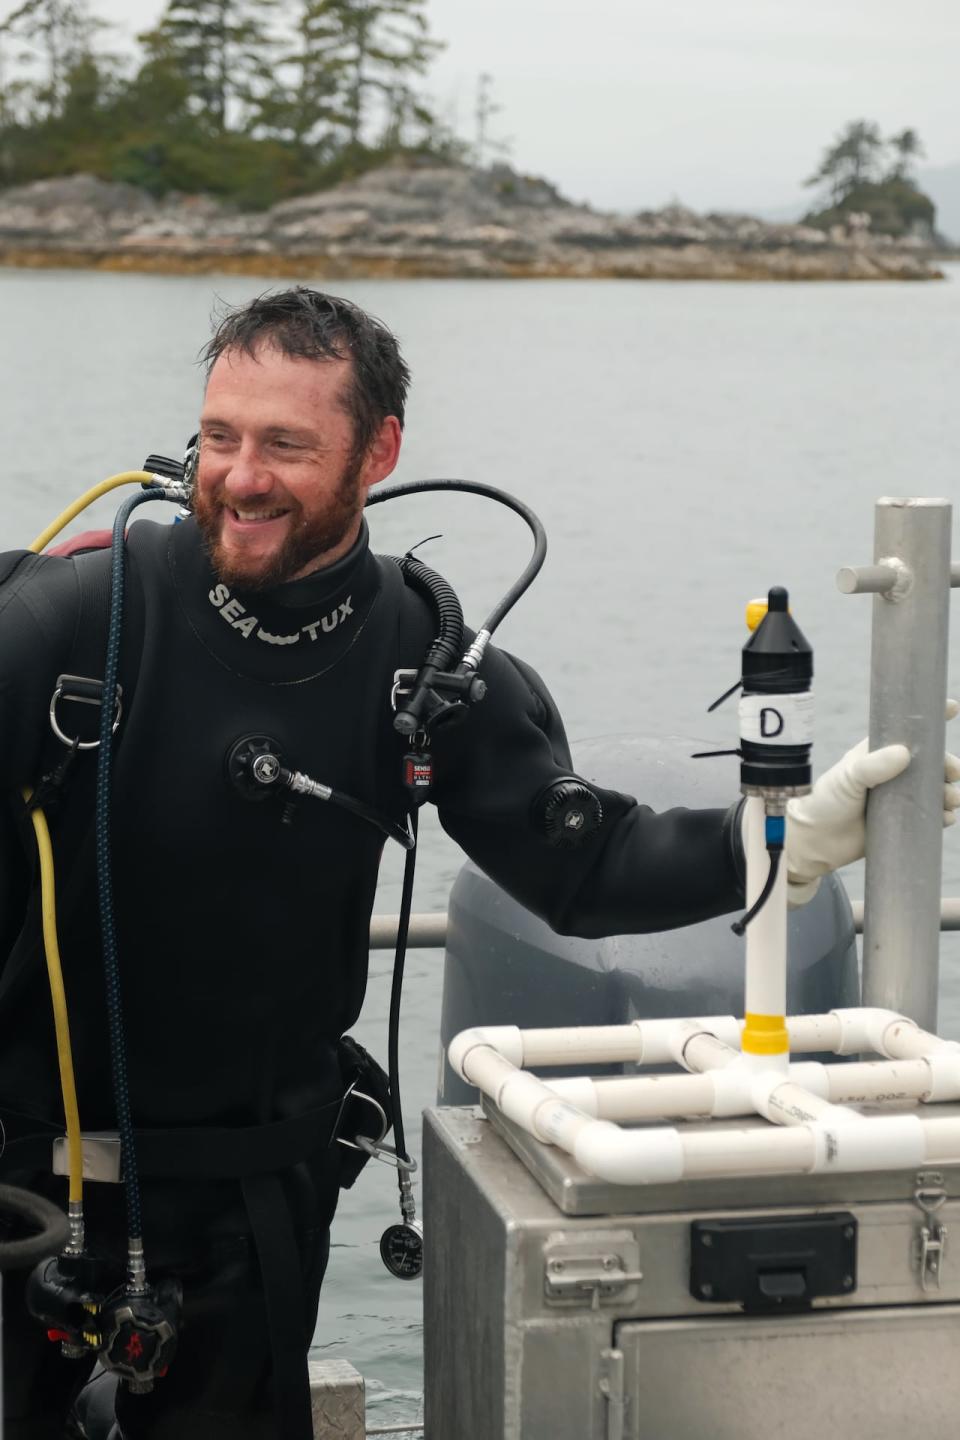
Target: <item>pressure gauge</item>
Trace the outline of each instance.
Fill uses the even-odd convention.
[[[420,1223],[403,1221],[389,1226],[384,1232],[380,1241],[380,1253],[385,1266],[394,1277],[407,1280],[419,1278],[423,1268],[423,1231]]]

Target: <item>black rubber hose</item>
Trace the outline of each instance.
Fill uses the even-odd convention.
[[[462,654],[464,625],[462,608],[458,597],[452,586],[441,576],[411,554],[401,558],[391,557],[399,567],[407,584],[427,600],[434,612],[438,627],[438,635],[424,658],[421,669],[431,665],[438,670],[446,670],[458,660]]]
[[[405,851],[411,851],[415,845],[415,837],[402,827],[364,803],[329,786],[330,790],[329,802],[340,807],[375,826],[388,838],[395,840]]]
[[[409,1160],[405,1145],[399,1077],[399,1038],[401,997],[411,911],[416,861],[416,847],[418,812],[413,808],[409,817],[415,844],[407,851],[404,870],[391,992],[388,1028],[388,1069],[395,1148],[398,1159]],[[403,1174],[398,1169],[398,1181],[402,1182]]]
[[[142,1239],[140,1195],[129,1094],[125,1035],[113,900],[110,823],[113,722],[118,676],[125,570],[125,531],[129,516],[136,507],[151,500],[167,498],[159,487],[146,487],[122,504],[114,520],[112,539],[110,614],[101,703],[96,802],[96,857],[104,971],[109,1030],[111,1069],[128,1217],[128,1239]]]
[[[456,479],[434,479],[414,482],[370,491],[365,505],[370,506],[399,496],[432,491],[451,491],[478,494],[504,505],[523,518],[534,534],[534,553],[521,575],[479,628],[492,634],[541,569],[547,552],[546,533],[541,521],[531,509],[511,495],[494,487],[475,482]]]
[[[777,849],[769,852],[770,864],[767,877],[762,891],[755,903],[740,921],[735,922],[730,926],[734,934],[742,936],[751,922],[763,908],[772,893],[777,877],[782,849]]]
[[[48,1256],[58,1253],[66,1244],[70,1234],[67,1216],[55,1205],[43,1197],[19,1188],[3,1184],[0,1188],[0,1220],[12,1219],[24,1223],[39,1232],[19,1239],[0,1241],[0,1271],[23,1268],[34,1265]]]

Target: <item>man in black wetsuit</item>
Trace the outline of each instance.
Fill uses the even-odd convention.
[[[244,735],[274,736],[287,763],[401,821],[408,805],[389,699],[395,670],[418,666],[433,636],[433,617],[393,564],[370,554],[362,509],[368,488],[392,473],[399,453],[408,372],[390,332],[347,302],[300,288],[259,299],[226,318],[207,350],[211,366],[202,413],[193,518],[175,526],[136,522],[127,539],[127,596],[120,666],[124,703],[113,768],[113,880],[127,1030],[132,1113],[146,1153],[153,1132],[237,1131],[255,1153],[259,1135],[290,1118],[318,1116],[317,1137],[268,1181],[298,1251],[302,1288],[285,1307],[286,1344],[303,1357],[312,1336],[338,1188],[338,1146],[329,1147],[320,1121],[342,1093],[336,1045],[358,1016],[366,984],[368,931],[383,835],[360,818],[308,800],[297,805],[294,824],[283,823],[280,806],[250,803],[225,776],[225,756]],[[436,733],[433,796],[445,829],[495,880],[559,931],[586,936],[664,929],[736,909],[744,903],[735,812],[675,810],[658,816],[626,796],[601,789],[602,826],[578,848],[554,849],[533,819],[538,797],[572,766],[561,722],[550,695],[530,668],[490,646],[481,667],[488,694],[460,726]],[[251,1222],[251,1177],[201,1178],[168,1162],[144,1174],[144,1230],[149,1268],[177,1273],[184,1285],[184,1325],[176,1360],[149,1396],[119,1396],[124,1436],[187,1440],[302,1440],[295,1421],[273,1419],[270,1334]],[[93,557],[25,559],[0,589],[0,786],[11,792],[35,783],[62,755],[46,716],[57,675],[76,669],[77,646],[106,631],[76,575]],[[0,1113],[7,1132],[6,1177],[64,1199],[42,1156],[64,1122],[35,888],[0,979]],[[92,839],[94,765],[81,756],[50,822],[58,869],[58,911],[83,1129],[114,1130]],[[21,1276],[4,1281],[6,1440],[60,1436],[69,1398],[88,1367],[63,1359],[23,1309]],[[95,1184],[85,1192],[89,1249],[122,1263],[125,1228],[120,1187]],[[847,846],[822,848],[800,881],[855,857]]]

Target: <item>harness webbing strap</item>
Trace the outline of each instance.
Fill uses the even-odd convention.
[[[340,1099],[284,1121],[246,1127],[187,1127],[167,1130],[139,1129],[135,1130],[139,1172],[151,1178],[164,1178],[216,1180],[233,1179],[288,1169],[330,1146],[343,1105]],[[21,1167],[35,1163],[49,1170],[52,1140],[63,1133],[61,1125],[7,1112],[9,1136],[3,1154],[5,1160]]]
[[[241,1180],[241,1187],[256,1246],[263,1285],[273,1364],[272,1385],[279,1440],[313,1440],[313,1430],[309,1378],[306,1357],[309,1338],[305,1333],[305,1299],[299,1251],[288,1205],[280,1177],[276,1175],[248,1175]]]

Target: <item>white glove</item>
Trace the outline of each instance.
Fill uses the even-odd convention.
[[[817,779],[811,794],[788,801],[785,853],[788,883],[788,902],[793,908],[809,901],[817,891],[820,876],[862,858],[865,850],[865,812],[868,792],[874,787],[896,777],[906,769],[911,759],[907,745],[893,744],[871,752],[866,739],[845,754],[839,762]],[[960,805],[960,793],[951,782],[960,781],[960,759],[948,752],[945,756],[945,777],[943,822],[945,827],[955,824],[955,811]],[[947,701],[947,720],[954,718],[960,708],[956,700]]]

